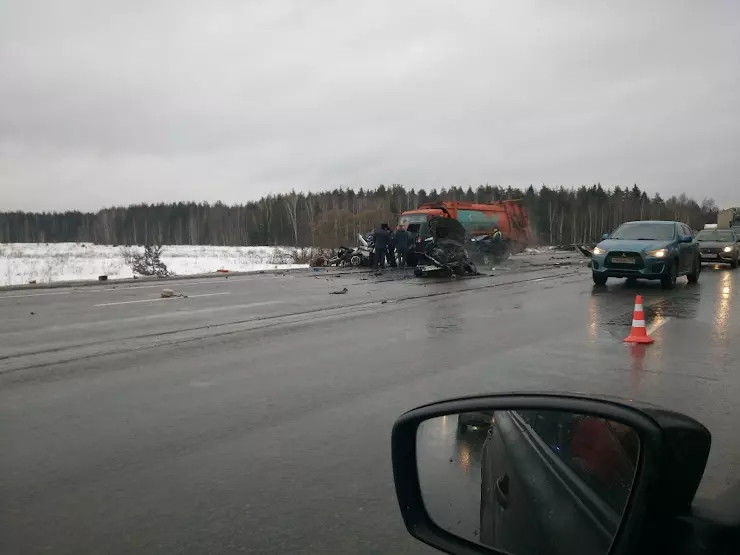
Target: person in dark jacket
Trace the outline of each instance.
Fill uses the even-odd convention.
[[[389,239],[387,251],[387,262],[390,267],[397,267],[395,255],[395,234],[393,230],[387,225],[387,229],[389,233]]]
[[[407,230],[399,225],[394,234],[394,244],[399,267],[403,269],[405,268],[408,251],[410,244],[410,236]]]
[[[374,248],[375,256],[374,265],[383,269],[384,265],[390,237],[387,224],[382,224],[379,228],[376,229],[375,234]]]

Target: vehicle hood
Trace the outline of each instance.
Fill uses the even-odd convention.
[[[736,244],[731,241],[697,241],[700,248],[722,248],[728,246],[733,246]]]
[[[648,250],[653,250],[663,248],[667,248],[674,243],[671,240],[647,241],[612,239],[607,239],[600,242],[597,247],[608,252],[613,251],[625,251],[640,252]]]
[[[432,235],[435,240],[442,239],[450,239],[460,243],[464,243],[466,238],[466,232],[461,223],[457,220],[452,218],[439,216],[434,216],[429,219],[429,224]]]

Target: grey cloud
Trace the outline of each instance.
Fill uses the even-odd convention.
[[[5,0],[0,17],[0,202],[8,209],[96,209],[104,205],[163,200],[247,201],[271,192],[398,182],[419,188],[488,182],[515,185],[639,184],[652,192],[715,197],[720,204],[738,204],[740,117],[735,98],[740,87],[740,4],[728,1],[597,2],[493,1],[368,2],[278,0],[134,1],[121,4],[84,0],[61,2]]]

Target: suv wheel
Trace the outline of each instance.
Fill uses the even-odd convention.
[[[593,272],[595,273],[592,273],[594,284],[597,285],[602,286],[606,284],[608,277],[604,275],[600,274]]]
[[[669,269],[669,273],[661,277],[661,282],[662,288],[667,290],[672,289],[675,287],[678,275],[678,262],[674,261]]]
[[[731,263],[730,266],[732,269],[736,269],[738,266],[738,261],[740,257],[736,257]]]
[[[691,274],[690,272],[687,276],[688,281],[690,284],[694,284],[698,283],[699,277],[701,270],[701,265],[698,259],[695,259],[694,265]]]

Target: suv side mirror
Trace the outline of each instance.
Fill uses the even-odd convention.
[[[457,555],[493,554],[529,555],[540,552],[599,555],[652,552],[658,541],[671,552],[690,540],[679,534],[673,541],[656,530],[667,530],[666,522],[687,517],[710,451],[711,433],[697,421],[682,414],[650,406],[576,395],[514,393],[460,398],[419,407],[400,416],[392,429],[392,462],[395,487],[402,517],[410,535],[444,552]]]
[[[679,238],[679,242],[682,243],[689,243],[693,242],[693,237],[689,235],[684,235]]]
[[[609,234],[608,233],[604,233],[601,238],[603,239],[601,240],[605,240],[609,238]]]

